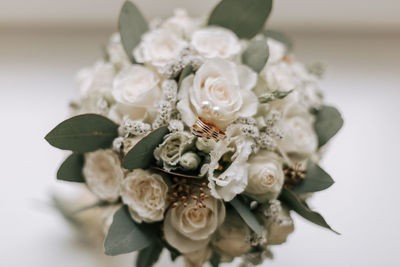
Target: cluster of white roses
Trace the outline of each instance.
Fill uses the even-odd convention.
[[[138,223],[162,222],[165,241],[185,256],[186,263],[190,266],[201,266],[211,255],[211,250],[215,251],[225,259],[243,255],[254,260],[262,254],[252,255],[251,248],[279,244],[285,241],[288,234],[293,231],[293,223],[286,208],[277,199],[284,184],[284,166],[317,157],[318,140],[313,128],[314,118],[310,111],[322,104],[316,76],[310,73],[305,66],[295,60],[286,46],[277,40],[260,35],[255,38],[266,42],[269,48],[269,58],[264,68],[258,73],[242,63],[242,54],[250,41],[241,40],[230,30],[215,26],[205,26],[202,20],[190,18],[184,10],[176,10],[175,15],[163,21],[155,20],[132,53],[136,62],[132,64],[124,50],[118,33],[113,34],[106,48],[106,60],[97,62],[94,66],[80,71],[77,77],[81,98],[73,104],[74,114],[97,113],[106,116],[119,125],[119,137],[114,140],[113,148],[86,153],[83,172],[87,186],[99,199],[110,202],[122,201],[129,209],[131,217]],[[153,153],[156,164],[167,172],[189,173],[207,181],[206,196],[200,209],[195,198],[188,199],[184,206],[171,207],[171,181],[165,178],[165,174],[152,169],[125,170],[121,165],[119,154],[125,155],[146,134],[162,125],[168,125],[170,131]],[[257,215],[263,223],[263,236],[256,236],[237,214],[225,205],[239,194],[258,202]],[[193,135],[190,129],[200,117],[225,133],[226,137],[220,140],[207,139]],[[190,66],[192,71],[180,81],[178,73]],[[269,256],[265,248],[262,255]]]

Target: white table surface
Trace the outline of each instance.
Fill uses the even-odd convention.
[[[399,137],[400,127],[400,36],[330,36],[325,34],[307,35],[295,34],[297,56],[306,62],[322,61],[328,65],[328,72],[322,85],[326,93],[327,101],[339,107],[344,115],[346,125],[334,140],[323,162],[323,167],[336,179],[336,184],[326,191],[315,195],[311,205],[322,213],[330,224],[343,234],[338,236],[305,221],[298,216],[294,216],[296,229],[285,244],[274,248],[275,260],[265,262],[264,266],[400,266],[400,217],[399,213],[400,193],[399,157],[400,145]],[[117,262],[126,263],[120,266],[132,266],[132,255],[111,259],[76,241],[76,234],[62,218],[47,206],[51,193],[55,190],[62,192],[73,190],[73,186],[56,182],[55,173],[64,156],[63,152],[49,146],[43,139],[44,135],[67,116],[67,102],[75,95],[73,77],[78,68],[92,64],[101,54],[99,46],[107,40],[107,33],[101,32],[0,32],[0,116],[1,120],[0,181],[0,266],[11,267],[19,266],[64,267],[116,266]],[[159,266],[169,266],[165,253]]]

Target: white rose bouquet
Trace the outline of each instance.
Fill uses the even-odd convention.
[[[124,2],[119,19],[119,32],[113,34],[105,50],[105,58],[89,68],[78,73],[79,99],[71,104],[73,117],[56,126],[45,138],[54,147],[72,152],[61,166],[57,174],[59,180],[84,183],[92,194],[98,199],[98,203],[78,210],[83,212],[96,206],[104,208],[102,219],[105,236],[105,254],[114,255],[139,251],[136,266],[152,266],[157,260],[162,250],[167,248],[173,259],[182,255],[187,266],[201,266],[209,260],[213,267],[241,256],[245,266],[257,265],[272,255],[268,247],[283,243],[294,228],[290,213],[295,212],[307,220],[333,231],[321,215],[308,207],[306,201],[312,193],[326,189],[333,184],[332,178],[318,166],[322,148],[339,130],[343,123],[340,113],[333,107],[324,105],[321,91],[318,86],[321,70],[317,65],[306,67],[294,58],[290,40],[281,33],[263,28],[272,8],[272,0],[222,0],[208,16],[200,19],[191,18],[184,10],[176,10],[173,16],[164,20],[156,20],[149,24],[131,1]]]

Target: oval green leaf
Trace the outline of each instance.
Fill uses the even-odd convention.
[[[231,204],[241,217],[246,223],[256,234],[261,235],[262,233],[262,229],[260,224],[253,213],[251,212],[249,207],[236,197],[232,201],[228,202]]]
[[[95,114],[85,114],[76,116],[64,121],[54,128],[45,138],[52,146],[65,150],[70,150],[81,153],[93,151],[102,148],[109,148],[112,144],[113,140],[118,136],[118,125],[109,119],[103,116]]]
[[[264,30],[263,33],[265,37],[271,38],[282,43],[286,46],[287,51],[291,51],[293,48],[293,43],[291,39],[285,34],[281,32],[273,30]]]
[[[288,189],[284,188],[283,188],[280,196],[279,199],[286,204],[289,208],[290,209],[294,211],[307,220],[313,223],[328,229],[337,234],[339,234],[339,233],[332,229],[322,216],[318,213],[314,211],[310,210],[306,203],[299,199],[299,197],[292,191]]]
[[[156,147],[162,142],[165,135],[169,133],[168,126],[163,126],[153,131],[146,136],[137,143],[126,155],[123,160],[122,165],[125,168],[131,170],[139,168],[142,169],[146,169],[150,166],[154,159],[153,153]]]
[[[314,124],[314,128],[317,134],[318,138],[319,147],[320,147],[327,143],[342,127],[344,122],[342,117],[339,111],[335,108],[331,106],[321,106],[323,107],[315,112],[316,119]]]
[[[147,247],[156,242],[157,242],[157,238],[155,234],[153,229],[151,229],[151,225],[145,224],[139,224],[135,223],[131,217],[127,206],[122,206],[114,215],[113,220],[105,240],[104,245],[105,250],[105,254],[112,256],[129,253],[135,251],[143,249]]]
[[[214,9],[211,14],[208,21],[208,25],[215,25],[230,29],[240,38],[250,39],[252,38],[261,31],[272,9],[272,0],[222,0]]]
[[[139,251],[136,261],[136,267],[152,267],[158,260],[162,251],[163,247],[163,246],[160,242],[156,242],[144,249]]]
[[[85,183],[85,180],[82,171],[84,164],[84,156],[83,154],[73,153],[63,162],[59,169],[57,173],[57,179],[70,182],[74,182]]]
[[[293,191],[298,194],[306,193],[310,193],[320,191],[328,188],[332,185],[334,184],[334,180],[332,179],[328,173],[327,173],[321,168],[316,164],[310,160],[307,165],[306,176],[304,180],[293,188]]]
[[[242,62],[248,66],[256,72],[260,72],[264,67],[269,57],[269,48],[267,43],[265,39],[261,39],[263,40],[255,40],[251,41],[246,49],[242,55]]]
[[[119,30],[121,37],[121,42],[124,49],[129,57],[134,64],[135,60],[133,55],[133,51],[136,46],[140,43],[142,35],[148,31],[148,25],[144,17],[137,7],[130,1],[126,1],[123,6],[120,13],[119,20]]]

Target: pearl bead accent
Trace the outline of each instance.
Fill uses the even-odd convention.
[[[216,106],[215,105],[212,109],[212,114],[217,117],[221,115],[220,112],[220,107]]]
[[[210,112],[212,108],[211,103],[208,101],[202,101],[201,106],[202,110],[205,112]]]

